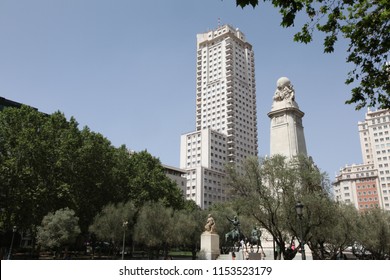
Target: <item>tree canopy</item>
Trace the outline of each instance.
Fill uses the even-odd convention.
[[[43,218],[41,226],[38,227],[37,234],[37,238],[38,244],[45,248],[57,249],[63,246],[73,244],[80,231],[78,223],[79,219],[75,216],[75,212],[69,208],[65,208],[56,211],[55,213],[50,212]]]
[[[302,156],[289,160],[279,154],[265,159],[250,158],[245,161],[243,172],[236,170],[232,165],[228,170],[228,179],[235,196],[235,203],[240,206],[242,214],[253,217],[260,227],[272,235],[282,254],[287,258],[286,250],[287,246],[295,238],[301,242],[305,241],[312,251],[314,257],[319,259],[334,258],[340,247],[346,248],[352,239],[343,238],[349,228],[344,226],[345,220],[340,220],[337,205],[331,199],[328,192],[329,182],[326,178],[326,174],[321,173],[309,158]],[[302,218],[302,237],[295,206],[298,201],[302,202],[305,206]],[[336,232],[332,229],[339,225],[340,230]],[[330,243],[333,247],[325,247]]]
[[[366,211],[361,214],[357,224],[359,228],[356,241],[363,246],[365,250],[368,250],[371,254],[373,259],[388,259],[390,255],[390,214],[384,210],[378,209],[373,209],[370,211]]]
[[[389,62],[390,46],[390,1],[385,0],[289,0],[262,0],[266,2],[271,2],[274,7],[278,9],[282,17],[281,26],[290,27],[296,23],[296,18],[299,14],[308,19],[294,37],[295,41],[307,44],[312,41],[314,31],[319,31],[325,34],[323,45],[325,54],[333,52],[337,41],[341,36],[349,40],[346,62],[354,64],[353,69],[348,73],[346,84],[354,85],[351,98],[345,102],[349,104],[356,104],[356,109],[360,109],[366,106],[390,109],[390,66]],[[249,5],[253,7],[259,6],[259,0],[236,0],[236,5],[243,8]]]
[[[81,233],[86,234],[95,217],[106,205],[122,203],[132,201],[138,210],[147,201],[161,201],[166,206],[180,209],[184,207],[184,201],[181,192],[174,182],[167,177],[159,159],[154,157],[145,151],[131,154],[125,146],[117,148],[113,146],[109,140],[102,135],[92,131],[87,126],[80,130],[76,121],[73,117],[68,121],[62,113],[58,112],[48,115],[43,114],[26,105],[19,108],[6,108],[0,112],[0,195],[2,204],[0,214],[0,231],[10,231],[14,225],[23,230],[30,230],[34,235],[44,216],[61,208],[69,207],[74,210],[79,222]]]
[[[105,206],[95,217],[93,223],[89,226],[89,231],[95,234],[101,240],[110,241],[114,246],[118,246],[122,238],[124,230],[129,232],[128,236],[132,234],[136,209],[131,201],[125,203],[119,203],[115,205],[111,203]]]

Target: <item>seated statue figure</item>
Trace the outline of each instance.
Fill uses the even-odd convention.
[[[208,214],[207,222],[205,226],[205,230],[206,232],[215,233],[216,231],[215,223],[214,219],[211,214]]]

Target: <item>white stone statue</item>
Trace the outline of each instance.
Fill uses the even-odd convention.
[[[214,219],[211,214],[208,214],[207,222],[205,226],[205,231],[211,233],[216,233],[216,230],[215,223]]]
[[[295,92],[290,80],[289,79],[285,77],[282,77],[277,80],[277,88],[274,95],[273,100],[277,102],[285,100],[291,101],[295,101]]]

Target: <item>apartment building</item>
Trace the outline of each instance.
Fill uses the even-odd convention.
[[[360,141],[363,160],[363,164],[348,166],[340,170],[333,185],[335,195],[335,199],[354,204],[358,210],[362,210],[374,207],[380,207],[386,210],[390,211],[390,116],[390,110],[382,110],[372,111],[369,109],[365,116],[365,120],[358,123]],[[357,195],[353,197],[346,197],[346,194],[352,195],[353,192]],[[349,190],[346,186],[350,186]]]
[[[203,208],[207,208],[215,202],[220,201],[225,201],[229,196],[225,180],[225,167],[227,163],[234,163],[239,167],[248,156],[257,156],[258,151],[257,128],[256,93],[254,55],[251,44],[246,39],[245,34],[229,25],[223,25],[214,30],[205,33],[197,34],[196,81],[196,126],[194,131],[181,135],[180,168],[187,171],[187,186],[186,195],[187,199],[192,199]]]

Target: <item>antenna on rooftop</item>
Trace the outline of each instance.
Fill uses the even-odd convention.
[[[218,18],[218,29],[220,27],[221,21],[219,17]]]

